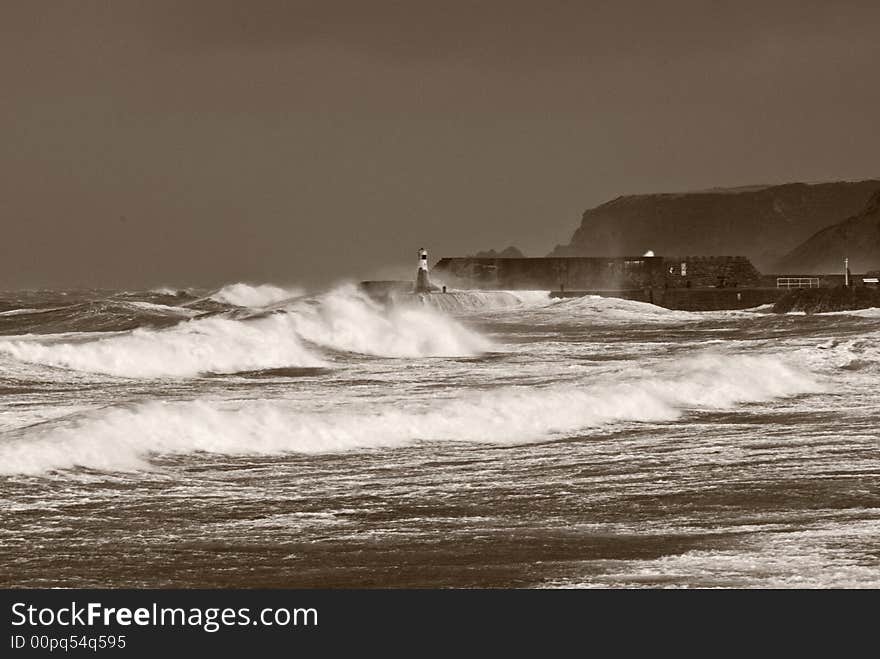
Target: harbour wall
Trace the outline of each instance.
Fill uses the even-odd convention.
[[[697,311],[704,310],[741,309],[776,303],[793,287],[804,285],[827,288],[844,285],[844,274],[822,275],[772,274],[763,276],[745,256],[688,256],[496,258],[457,257],[441,259],[434,267],[432,274],[436,281],[454,288],[513,290],[524,289],[549,290],[554,297],[597,295],[642,301],[672,309]],[[860,285],[861,278],[853,275],[850,285]]]
[[[825,275],[761,274],[745,256],[643,256],[638,257],[571,257],[503,258],[453,257],[438,260],[431,273],[432,283],[452,289],[514,290],[547,290],[555,297],[597,295],[642,301],[672,309],[699,311],[748,308],[777,303],[792,287],[833,288],[843,286],[846,278],[842,273]],[[375,299],[387,299],[396,294],[411,293],[416,289],[412,281],[373,281],[362,283],[363,289]],[[861,275],[852,275],[850,286],[864,286]]]
[[[644,256],[640,257],[555,257],[533,258],[487,258],[457,257],[441,259],[434,267],[433,276],[447,284],[461,288],[571,290],[614,290],[688,288],[721,288],[759,286],[762,276],[745,256],[692,256],[670,257]]]

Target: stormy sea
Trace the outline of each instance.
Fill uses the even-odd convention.
[[[818,315],[776,315],[767,310],[689,313],[606,297],[551,299],[546,292],[456,291],[376,302],[351,285],[318,292],[235,283],[217,290],[49,291],[0,293],[0,584],[4,587],[762,587],[880,587],[880,310]]]

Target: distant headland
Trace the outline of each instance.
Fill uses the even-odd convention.
[[[428,294],[453,288],[495,290],[549,290],[554,297],[597,295],[643,301],[673,309],[692,310],[742,309],[771,304],[776,311],[829,311],[880,306],[880,179],[855,182],[753,186],[685,193],[635,195],[618,198],[586,211],[569,244],[556,247],[547,257],[526,258],[517,247],[479,252],[471,256],[441,258],[433,268],[440,286],[430,283],[426,250],[419,250],[419,277],[413,282],[363,282],[367,291],[375,296],[403,293]]]
[[[660,254],[736,254],[748,257],[760,271],[820,273],[839,268],[848,248],[852,270],[865,271],[880,267],[880,232],[877,225],[877,210],[880,179],[869,179],[855,182],[801,183],[716,189],[695,192],[644,194],[622,196],[585,211],[580,225],[567,245],[558,245],[548,256],[621,256],[642,253],[649,248]]]

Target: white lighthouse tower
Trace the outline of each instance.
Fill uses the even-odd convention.
[[[419,260],[415,290],[416,293],[422,293],[431,292],[434,288],[430,282],[428,272],[428,254],[426,249],[420,248],[418,251],[418,262]]]

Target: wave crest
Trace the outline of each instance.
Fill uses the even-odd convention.
[[[321,453],[400,446],[419,441],[463,441],[508,444],[570,437],[612,424],[640,422],[671,422],[691,410],[723,410],[741,404],[825,390],[824,385],[809,373],[776,357],[704,355],[683,361],[673,371],[594,385],[569,385],[541,388],[509,387],[477,393],[458,390],[451,399],[425,401],[404,399],[393,403],[354,404],[332,410],[304,410],[290,401],[259,401],[236,405],[205,401],[148,403],[93,412],[75,419],[24,429],[0,443],[0,472],[30,474],[77,467],[124,471],[148,468],[150,456],[204,452],[234,455],[277,455],[285,453]]]
[[[542,307],[552,303],[548,291],[529,291],[525,290],[509,291],[453,290],[444,294],[440,293],[413,295],[395,298],[396,304],[420,304],[432,307],[445,312],[474,312],[501,311],[522,308]]]
[[[564,318],[566,316],[580,320],[588,318],[593,322],[600,323],[640,322],[647,323],[665,323],[698,320],[702,317],[697,313],[669,309],[645,302],[594,295],[580,297],[559,299],[553,306],[548,308],[555,316]]]
[[[300,300],[273,312],[241,319],[218,316],[188,320],[165,329],[138,328],[124,334],[87,341],[42,341],[38,338],[0,341],[0,351],[22,361],[77,370],[134,378],[169,377],[191,377],[206,373],[231,373],[283,367],[316,367],[329,365],[320,348],[386,357],[473,356],[487,349],[490,342],[453,319],[431,309],[383,307],[352,287],[344,287],[318,297]]]
[[[488,350],[491,346],[489,341],[448,316],[428,306],[399,305],[381,305],[353,286],[344,286],[319,297],[298,302],[286,308],[296,333],[310,343],[334,350],[379,356],[416,358],[430,356],[472,356]]]
[[[289,300],[303,295],[303,291],[299,289],[287,289],[268,284],[256,285],[251,285],[243,283],[227,284],[207,297],[219,303],[240,307],[259,308]]]

